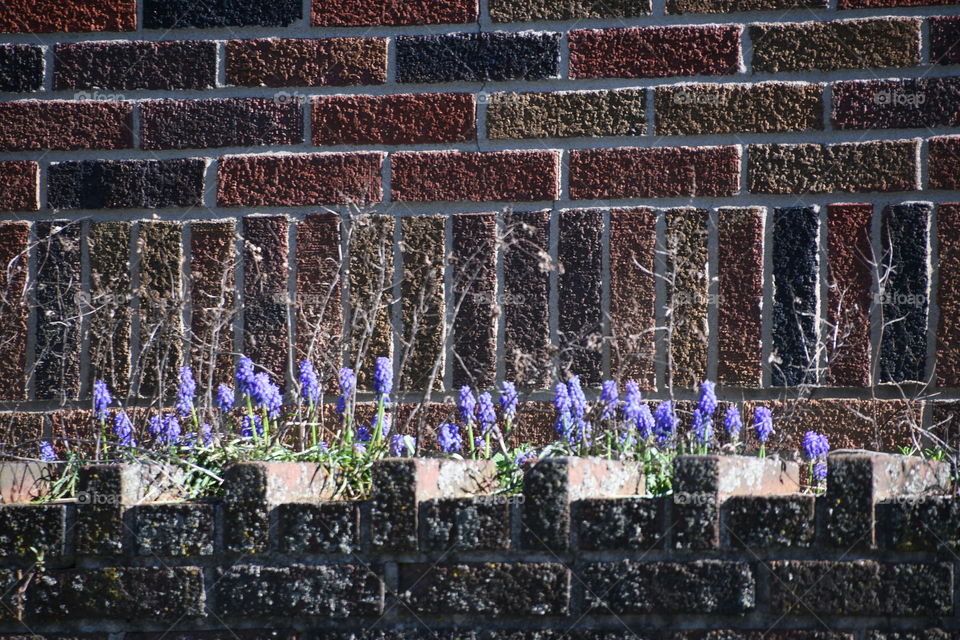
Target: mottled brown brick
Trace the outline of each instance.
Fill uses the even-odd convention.
[[[54,88],[59,90],[76,89],[98,89],[127,91],[140,89],[161,90],[198,90],[211,89],[216,85],[217,63],[217,44],[212,41],[188,41],[126,41],[59,43],[54,47]],[[88,95],[95,97],[99,91],[90,91]]]
[[[313,0],[312,22],[313,26],[339,27],[389,25],[394,26],[467,23],[476,21],[478,10],[477,0]]]
[[[139,356],[133,368],[134,376],[133,391],[148,398],[168,397],[177,384],[178,370],[183,359],[181,341],[183,337],[182,309],[183,301],[181,267],[183,255],[182,248],[182,227],[178,222],[144,221],[139,224],[138,250],[139,254]]]
[[[719,133],[759,133],[818,130],[823,128],[823,89],[822,85],[773,82],[763,82],[749,85],[723,85],[695,84],[656,88],[654,98],[657,135],[689,135]]]
[[[937,332],[936,366],[937,386],[952,387],[960,386],[960,203],[944,203],[937,206],[937,221],[939,285],[937,291],[937,298],[940,314]]]
[[[763,261],[763,208],[722,208],[717,211],[718,252],[717,257],[718,291],[717,308],[718,349],[717,377],[721,384],[756,388],[761,382],[761,320]]]
[[[901,141],[878,141],[824,145],[811,143],[751,145],[749,149],[748,181],[750,193],[793,193],[866,192],[885,192],[917,190],[916,151],[918,140]]]
[[[457,214],[453,216],[453,250],[454,272],[451,304],[455,315],[453,321],[453,385],[458,388],[465,384],[480,389],[492,387],[496,374],[496,214],[490,213],[473,214]]]
[[[646,131],[645,90],[624,90],[523,93],[497,93],[492,95],[487,106],[487,136],[492,139],[513,139],[617,136],[643,135]]]
[[[917,66],[920,60],[920,19],[881,18],[877,19],[843,20],[834,21],[751,25],[750,35],[753,45],[752,66],[753,72],[781,72],[815,70],[862,69]]]
[[[132,147],[132,105],[128,103],[99,101],[94,102],[44,101],[14,101],[0,103],[0,151],[42,150],[121,149]]]
[[[222,222],[206,221],[191,222],[190,230],[191,360],[198,378],[203,382],[209,380],[216,385],[220,383],[232,384],[234,344],[233,337],[236,286],[235,275],[237,260],[235,256],[235,223],[231,220]]]
[[[960,64],[960,16],[942,16],[929,18],[930,56],[930,62],[943,65]]]
[[[558,293],[559,318],[558,323],[558,342],[561,376],[579,375],[584,386],[599,384],[603,376],[602,349],[602,252],[603,213],[600,209],[564,210],[559,217],[558,261],[560,270]]]
[[[288,362],[289,323],[288,316],[288,219],[284,216],[248,216],[243,218],[242,224],[244,244],[243,258],[244,332],[244,354],[269,373],[274,383],[283,386]]]
[[[491,0],[489,4],[490,17],[495,22],[514,22],[544,20],[565,20],[599,18],[625,18],[651,14],[652,9],[651,0],[609,0],[602,2],[596,2],[592,0]]]
[[[26,398],[26,348],[28,313],[26,284],[28,272],[28,247],[30,232],[29,224],[24,222],[2,222],[0,226],[0,268],[0,400],[22,400]]]
[[[0,163],[0,211],[36,211],[39,207],[39,168],[37,162],[27,161],[5,161]]]
[[[361,215],[351,217],[349,243],[349,305],[351,314],[350,321],[350,366],[355,367],[360,388],[371,389],[374,364],[378,357],[393,358],[392,322],[394,271],[394,256],[393,243],[395,220],[391,215]]]
[[[871,222],[874,208],[871,204],[835,204],[828,207],[828,223],[827,232],[829,273],[828,304],[828,357],[827,382],[835,386],[866,387],[870,385],[870,362],[871,358],[870,315],[873,274],[869,262],[874,258],[871,243]]]
[[[839,0],[838,9],[878,8],[895,7],[907,7],[931,5],[932,6],[954,4],[955,0]]]
[[[667,0],[665,9],[667,14],[702,13],[736,13],[754,11],[773,10],[826,8],[829,3],[825,0]]]
[[[525,388],[543,388],[549,384],[551,377],[551,357],[549,314],[549,279],[553,262],[549,254],[549,233],[550,211],[508,212],[504,214],[503,249],[503,293],[505,378]]]
[[[960,78],[950,76],[939,78],[915,78],[860,81],[842,81],[833,83],[831,121],[834,128],[859,130],[870,129],[953,127],[960,125]]]
[[[44,434],[45,414],[40,412],[10,412],[0,414],[0,451],[10,452],[27,457],[39,457],[39,443],[33,441],[41,438]],[[58,447],[54,444],[56,452]],[[2,398],[8,400],[13,398]]]
[[[331,381],[342,364],[343,313],[341,298],[342,282],[341,266],[340,217],[333,213],[310,214],[297,225],[297,262],[296,293],[297,361],[308,359],[314,362],[324,381]]]
[[[424,392],[429,388],[443,388],[443,357],[445,342],[444,320],[445,216],[435,215],[406,217],[401,219],[401,249],[403,262],[402,297],[402,341],[400,359],[400,380],[404,388]]]
[[[226,98],[222,99],[146,101],[140,104],[141,147],[148,150],[229,147],[246,147],[301,144],[304,138],[302,105],[298,102],[282,102],[267,98]]]
[[[91,223],[88,238],[90,261],[90,280],[89,303],[91,312],[89,328],[89,354],[91,383],[98,379],[104,380],[115,395],[124,397],[129,390],[131,358],[132,292],[130,265],[130,253],[132,226],[130,222],[105,221]]]
[[[928,166],[927,187],[934,189],[960,190],[960,136],[930,138],[928,144]]]
[[[104,31],[134,31],[137,26],[137,0],[102,0],[94,3],[89,0],[10,0],[0,5],[0,32],[11,33],[95,32]]]
[[[709,295],[706,269],[708,257],[707,242],[707,230],[708,214],[707,210],[692,208],[670,209],[666,214],[666,237],[667,301],[672,311],[667,320],[667,335],[669,346],[669,362],[668,371],[674,386],[693,387],[706,377],[707,355],[707,316]]]
[[[610,344],[611,372],[613,377],[621,381],[632,379],[638,382],[643,389],[655,389],[656,291],[655,266],[656,244],[656,213],[645,208],[610,210],[609,248],[610,325],[611,337]]]
[[[58,410],[50,413],[51,433],[54,439],[55,450],[61,459],[67,451],[72,451],[92,458],[96,448],[91,442],[78,442],[82,440],[93,440],[95,436],[95,423],[91,409],[86,410]]]
[[[387,43],[386,38],[345,38],[299,39],[268,38],[249,40],[229,40],[226,45],[226,82],[233,85],[274,87],[377,85],[386,83]],[[285,93],[278,93],[278,97],[290,100],[299,98],[293,91]]]
[[[458,142],[476,139],[475,96],[464,93],[439,93],[435,94],[420,94],[324,96],[312,98],[312,136],[314,145],[371,144],[410,144]]]

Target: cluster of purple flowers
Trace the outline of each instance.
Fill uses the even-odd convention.
[[[438,443],[442,451],[446,453],[455,453],[461,450],[463,442],[458,425],[449,421],[440,425],[438,431]]]
[[[825,480],[827,475],[827,471],[826,456],[829,451],[829,443],[826,436],[813,431],[807,431],[804,436],[803,445],[804,453],[811,463],[813,476],[818,482]]]
[[[120,411],[114,416],[114,434],[121,445],[125,446],[136,447],[136,441],[134,434],[132,422],[126,412]]]
[[[348,406],[351,401],[352,396],[356,387],[356,376],[353,370],[347,366],[340,369],[339,376],[340,396],[339,394],[337,409],[339,415],[343,417]]]
[[[94,416],[96,420],[105,420],[107,416],[107,410],[113,399],[105,381],[101,380],[97,380],[94,384],[93,398],[94,404]]]
[[[299,380],[301,397],[306,400],[308,404],[315,405],[319,401],[321,388],[319,378],[313,364],[308,360],[303,360],[299,366]]]
[[[193,373],[190,367],[182,367],[179,371],[179,382],[175,407],[177,413],[181,418],[186,418],[192,415],[194,408],[194,401],[196,389],[196,383],[194,379]]]
[[[393,375],[392,362],[389,358],[383,357],[377,357],[375,365],[373,386],[376,395],[385,402],[389,402],[391,393],[393,388]]]
[[[149,419],[148,428],[150,435],[154,441],[160,444],[170,446],[178,444],[182,433],[180,422],[176,415],[172,414],[166,414],[153,416]]]

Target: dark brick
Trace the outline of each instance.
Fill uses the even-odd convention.
[[[777,561],[769,564],[774,579],[770,581],[772,607],[776,612],[797,615],[801,612],[818,615],[937,616],[952,612],[952,570],[949,564],[878,563],[870,560],[859,560],[850,562],[826,561]]]
[[[665,541],[664,526],[665,501],[661,498],[627,497],[625,498],[600,498],[577,501],[573,505],[573,518],[577,525],[576,535],[579,549],[598,551],[614,550],[619,551],[645,551],[664,548]]]
[[[196,90],[213,88],[216,84],[216,43],[212,41],[170,41],[164,42],[119,41],[105,42],[60,43],[54,46],[54,88],[58,90],[79,89],[136,90],[140,89],[161,90]]]
[[[388,25],[395,26],[437,24],[454,24],[476,22],[478,13],[477,0],[312,0],[312,26],[339,27]]]
[[[286,102],[265,98],[227,98],[223,99],[146,101],[140,105],[141,121],[141,148],[146,149],[178,149],[241,146],[245,147],[299,144],[303,142],[303,111],[300,102]]]
[[[740,152],[736,146],[721,147],[673,147],[596,149],[574,150],[570,152],[569,163],[570,168],[569,191],[571,199],[597,199],[645,197],[708,196],[730,196],[739,192]]]
[[[37,268],[35,291],[37,310],[37,330],[34,357],[34,394],[37,399],[77,399],[80,389],[81,317],[80,309],[81,295],[81,229],[79,223],[64,221],[50,222],[37,222],[35,229],[37,240],[36,256]]]
[[[405,356],[401,362],[400,380],[405,389],[424,391],[428,388],[443,388],[444,330],[445,309],[444,300],[445,232],[446,217],[436,215],[404,217],[400,220],[402,239],[400,247],[403,263],[402,298],[402,331]]]
[[[655,385],[654,359],[655,355],[656,307],[656,293],[654,269],[656,246],[656,213],[645,208],[611,210],[609,235],[610,291],[610,346],[611,370],[613,377],[620,380],[633,379],[644,389],[653,389]]]
[[[470,385],[478,389],[492,386],[496,376],[496,213],[483,214],[457,214],[453,216],[453,254],[454,266],[453,303],[456,313],[453,322],[453,341],[454,353],[453,385],[458,388],[463,385]]]
[[[826,0],[667,0],[665,9],[667,14],[702,13],[735,13],[766,10],[809,9],[825,8],[829,5]]]
[[[288,360],[288,222],[286,216],[247,216],[242,219],[244,246],[243,257],[245,277],[243,286],[244,302],[244,352],[269,373],[272,379],[282,387]]]
[[[181,269],[183,252],[182,243],[182,227],[180,223],[160,221],[141,221],[139,225],[138,249],[139,257],[139,287],[140,353],[133,367],[134,377],[132,389],[147,397],[169,394],[176,384],[183,356],[181,338],[183,334],[182,306],[183,302]]]
[[[559,156],[553,151],[502,151],[480,152],[436,151],[432,152],[405,152],[392,155],[392,194],[394,200],[422,202],[437,201],[553,201],[558,197]],[[431,176],[431,181],[422,180],[425,175]]]
[[[273,27],[281,27],[288,26],[303,17],[302,4],[299,0],[280,0],[266,4],[253,0],[233,0],[229,2],[207,3],[196,3],[189,0],[143,0],[143,29],[166,29],[236,27],[250,26]]]
[[[917,173],[917,140],[877,141],[823,145],[810,143],[749,145],[748,181],[750,193],[783,193],[876,192],[910,191],[919,188]]]
[[[37,91],[41,89],[43,85],[44,62],[42,50],[39,46],[15,44],[0,45],[0,92],[7,92],[20,93]]]
[[[46,561],[58,559],[65,554],[66,531],[66,505],[61,504],[39,505],[0,505],[0,556],[6,559],[17,559],[35,561],[39,555]]]
[[[928,143],[928,173],[927,184],[928,188],[937,189],[960,190],[960,137],[932,137]]]
[[[297,554],[352,553],[360,548],[359,525],[360,512],[357,502],[293,503],[279,504],[274,511],[277,524],[276,537],[276,545],[279,552],[287,554]]]
[[[722,509],[726,514],[725,535],[729,538],[730,547],[752,549],[774,547],[810,547],[813,541],[815,530],[814,525],[815,495],[788,495],[786,496],[735,496],[725,502]]]
[[[192,350],[191,359],[201,379],[209,379],[217,383],[233,384],[233,333],[236,259],[234,254],[235,244],[235,226],[233,221],[219,222],[194,221],[190,226],[190,289]]]
[[[567,20],[597,18],[625,18],[651,14],[652,9],[651,0],[614,0],[598,3],[591,0],[491,0],[489,4],[490,17],[495,22],[514,22],[544,20]]]
[[[796,84],[776,82],[763,82],[749,85],[722,85],[698,84],[655,88],[655,102],[656,134],[661,135],[689,135],[719,133],[756,133],[815,130],[822,129],[823,111],[822,86],[814,84]]]
[[[0,211],[35,211],[39,209],[39,167],[36,162],[28,161],[5,161],[0,163]]]
[[[191,503],[182,504],[152,504],[138,505],[132,509],[135,526],[135,547],[137,555],[146,556],[167,556],[171,557],[212,555],[214,548],[214,508],[213,504]]]
[[[55,209],[99,209],[188,207],[201,205],[204,186],[205,161],[197,158],[162,160],[93,160],[55,163],[50,166],[48,184],[48,205]]]
[[[420,504],[421,549],[447,552],[454,551],[494,551],[510,548],[510,498],[505,496],[482,496],[475,498],[461,498],[430,500]]]
[[[929,237],[932,208],[929,204],[916,203],[886,207],[883,212],[881,232],[883,251],[881,274],[889,274],[882,286],[880,312],[884,324],[880,344],[879,370],[880,382],[902,382],[907,380],[926,381],[927,322],[929,303],[929,276],[927,266],[929,251]]]
[[[561,212],[559,219],[558,259],[560,267],[558,298],[559,314],[558,327],[561,379],[571,375],[580,375],[583,386],[599,384],[603,375],[602,350],[602,311],[600,303],[602,290],[602,257],[603,211],[596,209],[586,210],[570,210]]]
[[[907,6],[941,5],[952,4],[955,0],[839,0],[838,7],[840,9],[875,8]]]
[[[417,613],[442,614],[463,614],[505,616],[547,616],[566,615],[569,610],[570,575],[568,569],[561,564],[543,563],[516,563],[490,562],[482,564],[427,565],[419,564],[403,564],[399,566],[400,589],[404,601]]]
[[[763,253],[763,210],[758,208],[722,208],[717,211],[718,255],[718,299],[717,303],[718,347],[717,377],[724,384],[752,387],[760,386],[762,373],[761,354],[761,324]]]
[[[960,203],[938,204],[937,217],[938,253],[937,258],[939,284],[937,291],[937,305],[939,309],[939,322],[937,330],[936,370],[938,387],[951,387],[960,386],[960,245],[957,240],[960,236]]]
[[[586,598],[585,605],[599,614],[640,614],[649,613],[666,614],[675,613],[736,615],[750,612],[755,606],[755,579],[748,563],[703,560],[689,563],[639,562],[630,561],[587,564],[580,575],[584,583]]]
[[[946,551],[955,550],[960,539],[960,505],[955,496],[927,496],[914,498],[896,499],[877,504],[877,515],[879,522],[879,533],[885,534],[881,543],[886,547],[904,551],[939,550]]]
[[[960,77],[857,81],[834,82],[831,120],[835,129],[870,129],[948,127],[960,125]]]
[[[869,387],[871,354],[870,317],[873,275],[869,262],[872,255],[871,234],[872,204],[840,204],[828,206],[828,227],[827,232],[829,275],[828,313],[829,331],[838,339],[828,341],[828,357],[827,382],[835,386]]]
[[[638,78],[707,75],[724,75],[737,73],[740,61],[740,25],[723,26],[658,26],[595,30],[574,30],[569,33],[570,57],[569,72],[570,78]]]
[[[265,86],[270,87],[376,85],[386,82],[387,47],[386,38],[349,38],[293,39],[267,38],[251,40],[231,40],[226,43],[226,80],[228,84],[244,86]],[[297,95],[292,93],[284,97],[296,99]]]
[[[113,393],[122,396],[128,393],[131,361],[132,293],[130,270],[130,240],[132,232],[132,223],[103,221],[91,223],[87,237],[90,259],[90,281],[89,304],[90,308],[89,335],[90,385],[96,380],[104,380]]]
[[[646,132],[645,90],[628,90],[525,93],[496,93],[491,96],[487,109],[487,134],[490,139],[506,139],[615,136],[640,135]]]
[[[475,97],[471,94],[459,93],[403,94],[375,96],[359,95],[314,97],[312,104],[313,145],[370,144],[408,144],[458,142],[476,139]]]
[[[558,77],[560,72],[560,34],[539,32],[508,33],[504,32],[489,32],[415,36],[398,36],[396,44],[397,83],[474,82],[518,80],[534,80]]]
[[[941,16],[930,18],[928,22],[929,26],[930,48],[930,59],[932,63],[944,65],[955,64],[960,64],[960,16]]]
[[[817,336],[816,310],[817,306],[819,216],[814,207],[775,208],[773,224],[773,269],[774,289],[773,312],[773,346],[772,379],[775,386],[791,386],[816,382],[817,378],[816,348]]]
[[[350,351],[349,360],[356,370],[359,388],[371,390],[376,357],[393,358],[393,297],[390,292],[394,282],[394,237],[395,219],[390,215],[353,215],[350,219],[348,284],[349,290],[349,307]]]
[[[297,226],[296,289],[297,362],[309,358],[330,380],[341,365],[340,347],[343,336],[343,312],[341,298],[342,281],[341,276],[340,217],[333,213],[308,214]]]
[[[0,32],[15,33],[91,32],[98,31],[134,31],[137,25],[137,0],[106,0],[94,3],[87,0],[12,0],[0,6]]]
[[[132,105],[128,103],[100,101],[96,102],[42,101],[15,101],[0,103],[0,151],[42,150],[119,149],[132,148]]]
[[[785,23],[750,26],[750,36],[753,43],[752,68],[754,72],[782,72],[811,70],[864,69],[917,66],[920,61],[920,19],[883,18],[821,22]]]
[[[221,159],[218,168],[218,204],[225,207],[240,206],[300,206],[334,204],[359,204],[379,201],[382,197],[380,169],[385,154],[376,152],[368,153],[306,154],[275,156],[228,156]]]
[[[667,299],[672,308],[668,329],[669,351],[669,374],[674,385],[685,386],[694,386],[706,377],[707,357],[707,344],[708,286],[705,269],[708,261],[707,232],[709,214],[705,209],[679,208],[666,211],[666,239]]]
[[[503,249],[503,293],[504,339],[503,353],[506,379],[528,388],[544,388],[550,383],[550,355],[549,299],[550,279],[549,235],[550,211],[533,212],[508,212],[504,214]]]

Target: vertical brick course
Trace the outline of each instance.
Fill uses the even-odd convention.
[[[402,217],[401,221],[403,276],[401,288],[402,312],[401,380],[404,388],[423,391],[430,387],[443,387],[443,357],[446,344],[445,337],[444,273],[445,269],[445,216],[431,216]]]
[[[456,389],[465,384],[480,389],[492,387],[496,374],[496,251],[497,247],[496,214],[490,213],[458,214],[453,216],[453,253],[454,269],[451,305],[454,309],[453,332],[453,384]]]
[[[244,331],[243,352],[271,375],[272,381],[282,387],[287,369],[289,325],[288,316],[288,222],[286,216],[246,216],[242,222],[244,249],[243,255]]]
[[[237,260],[235,256],[235,225],[232,220],[223,222],[193,222],[190,228],[190,297],[191,319],[191,362],[203,388],[207,380],[216,383],[226,383],[232,386],[233,356],[233,327],[236,286],[235,275]]]
[[[580,375],[583,386],[598,384],[603,376],[602,355],[602,308],[600,304],[602,289],[602,250],[603,212],[597,209],[563,211],[559,218],[559,234],[558,259],[561,271],[559,278],[559,317],[558,332],[561,379],[574,374]]]
[[[503,295],[504,341],[503,350],[505,379],[527,388],[542,388],[549,385],[551,367],[550,352],[549,296],[551,259],[549,253],[549,235],[550,211],[509,212],[504,215],[503,278]]]
[[[679,208],[666,211],[666,257],[667,303],[671,308],[668,337],[669,345],[669,372],[674,386],[693,387],[706,378],[707,358],[707,340],[708,284],[705,271],[708,259],[707,234],[708,212],[702,209],[690,208]]]
[[[815,208],[775,208],[773,218],[773,353],[776,359],[772,362],[772,381],[775,386],[790,386],[816,382],[818,364],[814,359],[819,352],[817,348],[817,326],[818,248],[819,218]]]
[[[129,390],[131,358],[132,296],[130,253],[132,226],[130,222],[93,222],[87,240],[90,259],[90,275],[89,306],[92,310],[89,327],[89,340],[90,384],[99,379],[105,381],[116,396],[126,395]]]
[[[30,237],[29,223],[17,222],[0,222],[0,265],[5,266],[0,271],[0,343],[0,400],[23,400],[26,396],[26,352],[27,326],[29,307],[25,298],[28,269],[28,257],[27,250]]]
[[[386,215],[362,215],[352,217],[350,221],[349,252],[349,301],[351,313],[350,323],[350,366],[356,367],[359,388],[371,390],[374,365],[377,357],[393,358],[392,322],[394,271],[394,218]]]
[[[718,380],[723,384],[752,387],[760,386],[762,369],[761,356],[761,318],[763,271],[763,210],[758,208],[722,208],[717,211],[718,247],[717,275],[719,279],[717,304],[718,346]]]
[[[310,214],[297,225],[296,327],[297,335],[296,360],[309,359],[330,379],[342,364],[341,341],[343,334],[343,311],[341,299],[342,282],[341,277],[340,217],[331,213]]]
[[[945,203],[937,206],[937,225],[939,282],[937,292],[937,303],[940,313],[940,317],[937,332],[936,371],[938,385],[948,387],[960,386],[960,246],[957,241],[960,236],[960,203]]]

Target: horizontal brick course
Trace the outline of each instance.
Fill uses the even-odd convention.
[[[388,25],[411,25],[467,23],[476,21],[478,11],[477,0],[312,0],[312,21],[313,26],[338,27]]]
[[[828,6],[827,0],[667,0],[665,9],[667,14],[702,13],[735,13],[751,11],[798,9],[808,8],[809,9],[824,8]]]
[[[280,102],[266,98],[228,98],[224,99],[146,101],[140,105],[141,148],[152,150],[243,146],[248,147],[267,145],[289,145],[303,143],[303,108],[299,102]]]
[[[36,162],[24,161],[2,161],[0,165],[0,211],[36,211],[39,207],[39,167]]]
[[[161,42],[122,41],[118,42],[86,42],[67,44],[57,44],[54,48],[54,87],[59,90],[76,89],[135,90],[139,89],[164,90],[208,89],[215,86],[217,69],[216,43],[211,41],[171,41]]]
[[[717,147],[675,147],[575,150],[570,152],[570,198],[575,199],[596,199],[637,197],[716,196],[735,195],[739,190],[740,150],[733,146]]]
[[[346,38],[300,39],[269,38],[250,40],[231,40],[227,42],[225,52],[226,82],[233,85],[274,87],[374,85],[382,84],[386,81],[387,47],[386,38]],[[298,99],[293,93],[277,96],[289,99]]]
[[[199,158],[166,160],[125,160],[119,161],[101,160],[55,163],[50,166],[48,180],[48,205],[55,209],[95,209],[184,207],[201,205],[205,161]]]
[[[230,2],[200,3],[189,0],[143,0],[143,28],[148,29],[166,29],[236,27],[250,26],[273,27],[287,26],[302,18],[302,2],[298,0],[278,0],[268,3],[264,3],[257,0],[234,0]]]
[[[834,127],[840,129],[875,129],[956,126],[960,123],[960,77],[891,80],[850,81],[833,83],[833,105],[831,119]]]
[[[929,18],[930,56],[931,62],[944,65],[953,64],[960,64],[960,16],[944,16]]]
[[[880,8],[893,7],[907,7],[931,5],[930,6],[955,4],[955,0],[839,0],[838,9]]]
[[[399,36],[396,40],[396,81],[402,83],[430,83],[464,81],[473,82],[519,80],[533,80],[557,77],[559,73],[560,55],[560,33],[527,32],[517,33],[492,32],[418,36]]]
[[[646,132],[646,92],[642,90],[617,90],[607,91],[554,92],[548,93],[499,93],[491,95],[487,108],[487,134],[490,139],[569,137],[584,137],[640,135]]]
[[[605,2],[594,2],[590,0],[490,0],[489,11],[491,19],[495,22],[513,22],[543,20],[563,20],[597,18],[621,18],[641,16],[650,14],[652,10],[651,0],[609,0]]]
[[[19,101],[0,103],[0,151],[40,150],[115,149],[130,148],[132,144],[132,105],[118,102]]]
[[[0,92],[30,92],[39,90],[42,86],[44,69],[43,52],[40,47],[31,45],[7,44],[9,45],[0,45]]]
[[[664,27],[656,26],[598,30],[576,30],[569,33],[570,59],[570,78],[639,78],[702,75],[725,75],[734,73],[738,70],[740,59],[740,26],[678,26]]]
[[[91,2],[87,0],[11,0],[0,6],[0,32],[13,33],[89,32],[108,31],[133,31],[137,25],[137,0],[104,0],[100,2]]]

